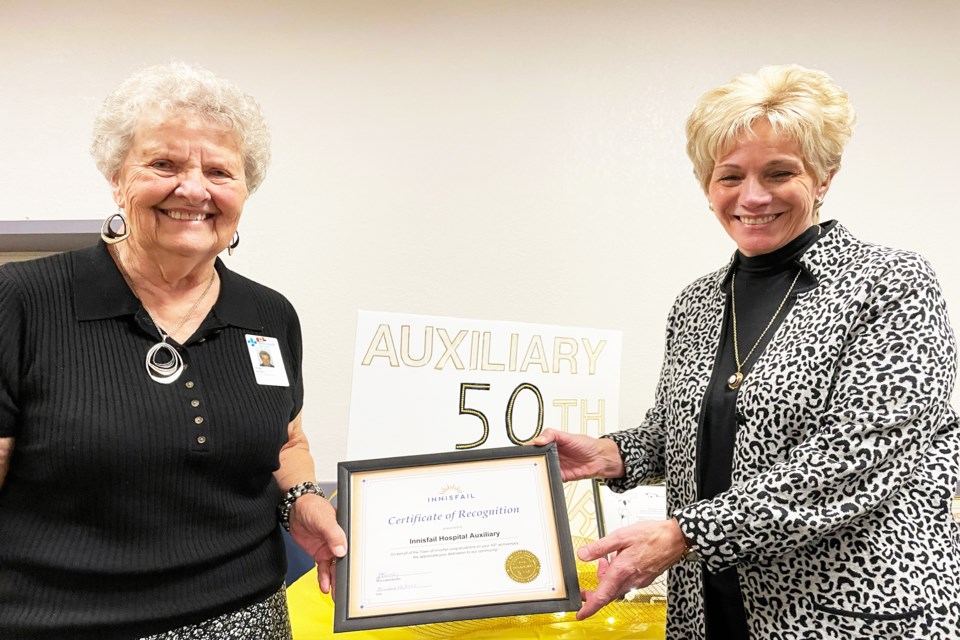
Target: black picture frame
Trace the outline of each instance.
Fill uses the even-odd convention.
[[[338,561],[336,569],[334,632],[341,632],[505,616],[575,611],[581,607],[579,584],[560,472],[559,459],[555,443],[544,446],[520,446],[342,462],[338,464],[338,520],[350,543],[347,555]],[[355,547],[363,544],[364,535],[356,514],[364,500],[362,491],[354,491],[354,485],[363,483],[365,473],[386,471],[401,472],[410,468],[411,474],[430,466],[452,465],[452,469],[468,469],[459,465],[490,462],[489,473],[495,473],[497,461],[509,461],[517,458],[531,458],[544,460],[545,482],[533,483],[531,491],[546,491],[550,494],[542,497],[548,505],[556,535],[551,537],[553,544],[551,562],[558,563],[562,586],[552,595],[517,600],[515,596],[502,602],[467,603],[454,606],[432,606],[420,604],[410,609],[382,614],[359,613],[350,598],[358,598],[350,583],[358,578],[355,572],[364,570]],[[458,571],[457,563],[450,562],[450,572]],[[523,491],[524,487],[512,487],[516,491]],[[498,570],[493,563],[490,570]],[[530,526],[542,526],[534,522]]]

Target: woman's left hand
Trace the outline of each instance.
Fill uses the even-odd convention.
[[[677,521],[671,518],[665,521],[644,521],[618,529],[598,540],[585,545],[578,550],[577,554],[581,561],[599,560],[598,571],[599,584],[594,591],[580,591],[584,603],[577,615],[578,621],[591,616],[611,601],[632,589],[648,586],[661,574],[683,557],[687,548],[687,543]]]
[[[325,499],[315,494],[304,494],[296,500],[290,514],[290,532],[293,538],[317,563],[318,581],[322,593],[331,593],[335,582],[335,561],[347,554],[346,535],[337,522],[335,508]]]

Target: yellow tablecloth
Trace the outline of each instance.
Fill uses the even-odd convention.
[[[450,639],[475,640],[501,639],[514,640],[663,640],[665,633],[664,621],[665,605],[617,601],[610,604],[588,620],[577,622],[573,613],[543,614],[505,618],[496,618],[368,631],[361,631],[333,634],[333,603],[330,597],[321,593],[317,584],[315,571],[311,570],[288,588],[287,593],[293,630],[294,640],[319,640],[333,638],[340,640],[446,640]],[[581,586],[588,589],[596,585],[595,566],[578,572]]]

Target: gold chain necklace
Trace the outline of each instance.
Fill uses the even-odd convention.
[[[737,325],[736,301],[735,288],[736,270],[734,272],[731,284],[733,330],[733,343],[735,360],[737,368],[736,372],[727,379],[728,388],[735,390],[740,386],[744,378],[742,368],[761,342],[767,332],[771,327],[778,316],[793,290],[802,270],[798,270],[786,294],[778,306],[774,314],[753,346],[741,362],[739,355]]]
[[[161,384],[170,384],[177,380],[185,368],[182,357],[178,351],[166,342],[169,336],[177,332],[193,314],[212,287],[216,274],[215,268],[205,288],[199,297],[187,313],[170,333],[165,333],[160,327],[146,308],[137,292],[132,279],[126,269],[118,249],[114,244],[113,251],[122,275],[130,287],[135,297],[140,300],[147,315],[156,328],[162,340],[150,348],[146,354],[145,365],[148,375],[152,380]]]
[[[737,371],[726,380],[729,388],[735,390],[740,386],[744,378],[742,371],[742,367],[748,360],[776,319],[793,290],[801,272],[799,269],[797,274],[794,278],[786,294],[767,325],[742,362],[740,361],[738,344],[736,310],[735,289],[736,270],[734,272],[731,284],[734,348],[734,354],[737,367]],[[822,226],[816,223],[817,231],[817,238],[819,238],[822,232]]]

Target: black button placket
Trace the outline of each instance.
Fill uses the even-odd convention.
[[[189,416],[186,428],[186,434],[190,450],[195,453],[201,454],[210,452],[211,442],[210,429],[211,423],[208,411],[208,404],[204,398],[202,381],[199,368],[190,364],[189,350],[181,347],[181,353],[184,359],[186,366],[182,376],[176,383],[180,390],[180,400],[186,410],[184,415]]]

